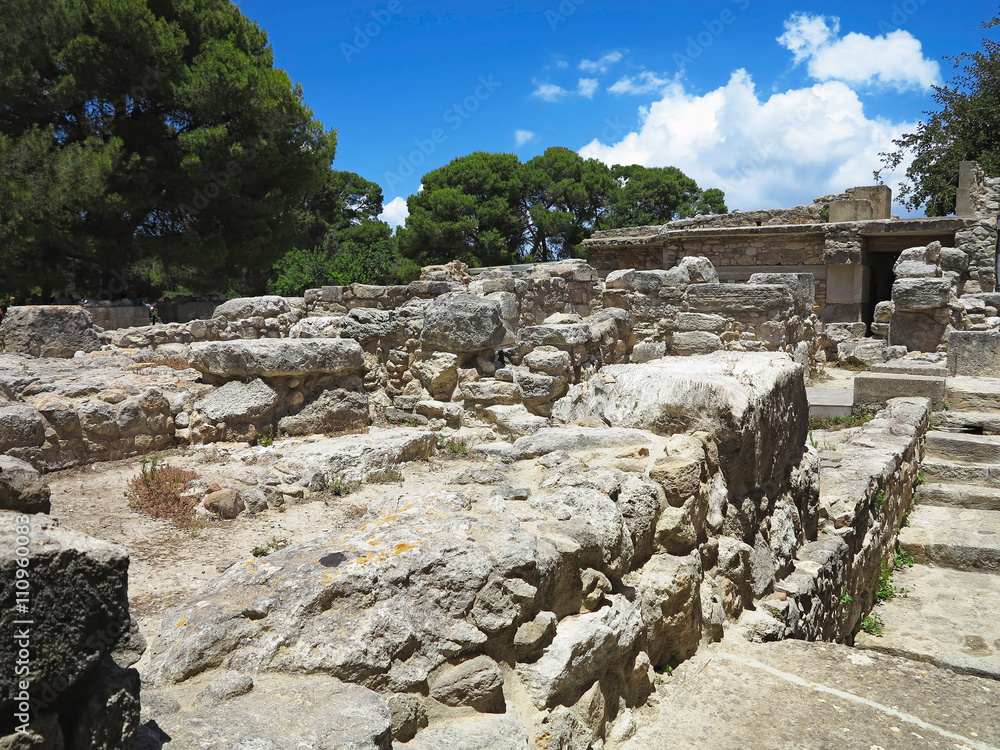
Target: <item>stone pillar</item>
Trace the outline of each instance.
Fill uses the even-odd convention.
[[[864,304],[868,301],[869,271],[868,267],[858,264],[848,265],[827,265],[826,305],[823,310],[822,319],[826,322],[854,322],[861,321]]]
[[[959,174],[959,182],[956,194],[956,216],[973,216],[975,213],[972,198],[972,189],[974,185],[975,179],[974,171],[975,163],[971,161],[964,161],[960,163]]]

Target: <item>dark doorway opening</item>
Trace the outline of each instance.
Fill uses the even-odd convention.
[[[869,335],[874,319],[874,310],[878,302],[891,300],[892,285],[895,279],[893,268],[901,252],[864,252],[863,264],[869,267],[869,292],[868,297],[862,308],[862,319],[868,329]]]

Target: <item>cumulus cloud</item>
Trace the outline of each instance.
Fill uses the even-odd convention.
[[[669,84],[671,80],[651,71],[643,71],[635,76],[624,76],[608,88],[609,92],[616,95],[657,93]]]
[[[793,53],[795,65],[806,61],[809,75],[819,81],[839,80],[854,85],[881,85],[899,90],[929,90],[931,86],[941,84],[940,66],[937,61],[924,57],[921,42],[906,31],[900,30],[873,37],[853,32],[840,37],[840,18],[797,12],[784,22],[785,32],[776,40]]]
[[[702,95],[688,93],[680,81],[669,83],[661,99],[639,110],[641,126],[615,143],[603,143],[596,139],[579,150],[584,158],[597,158],[609,164],[640,164],[646,166],[676,166],[703,186],[724,189],[730,209],[746,210],[796,205],[810,202],[814,197],[873,182],[872,172],[880,163],[878,153],[891,147],[891,140],[904,132],[912,132],[916,123],[894,123],[881,118],[868,118],[856,93],[840,81],[830,81],[761,98],[746,70],[735,71],[726,85]],[[882,176],[894,191],[906,164],[896,174]]]
[[[403,225],[408,215],[408,208],[405,198],[398,196],[387,204],[384,205],[382,213],[377,217],[392,226],[397,227]]]
[[[548,102],[556,102],[570,94],[569,91],[555,84],[534,80],[533,83],[536,87],[531,96],[538,98]]]
[[[623,59],[623,53],[620,51],[614,51],[604,55],[597,60],[582,59],[579,65],[580,70],[592,73],[605,73],[613,65]]]
[[[586,98],[591,99],[597,91],[598,85],[598,80],[593,78],[582,78],[578,80],[577,93]]]
[[[530,141],[535,137],[535,133],[529,130],[517,129],[514,134],[515,142],[517,146],[521,146]]]

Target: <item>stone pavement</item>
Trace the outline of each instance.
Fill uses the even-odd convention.
[[[923,750],[927,748],[979,750],[1000,749],[1000,686],[994,681],[966,675],[896,657],[834,644],[791,640],[767,644],[748,643],[731,632],[723,641],[701,649],[670,676],[665,676],[656,693],[657,704],[643,710],[636,723],[641,726],[628,741],[607,743],[608,750],[685,750],[691,748],[718,750]]]

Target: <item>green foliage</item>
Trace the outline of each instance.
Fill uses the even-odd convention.
[[[884,620],[878,611],[872,610],[861,621],[860,626],[862,630],[874,636],[881,637],[884,633]]]
[[[193,505],[180,497],[189,482],[197,478],[196,473],[179,469],[168,464],[159,465],[157,457],[150,459],[142,455],[140,474],[128,481],[125,493],[129,506],[136,510],[158,518],[170,519],[179,528],[192,528],[195,518]]]
[[[844,606],[852,602],[853,598],[849,592],[847,586],[843,586],[837,602],[839,606]]]
[[[404,474],[398,469],[385,469],[369,473],[366,478],[366,481],[371,484],[391,484],[402,483],[404,480]]]
[[[915,559],[913,555],[909,553],[897,543],[893,559],[893,569],[899,569],[903,567],[912,567],[915,563]]]
[[[581,243],[596,229],[644,224],[658,224],[685,216],[726,211],[723,192],[716,189],[701,191],[695,182],[675,168],[611,167],[562,147],[554,147],[522,164],[516,155],[478,152],[456,159],[422,177],[423,190],[407,199],[409,214],[405,228],[399,232],[401,254],[422,266],[457,259],[474,266],[510,264],[527,260],[542,262],[582,255]]]
[[[335,152],[335,133],[327,133],[302,100],[302,91],[275,67],[266,34],[229,0],[63,0],[8,0],[0,5],[0,72],[0,257],[11,293],[70,291],[82,296],[145,290],[152,281],[167,287],[214,291],[229,285],[245,290],[262,289],[268,268],[297,241],[302,225],[296,210],[321,186]]]
[[[266,431],[258,433],[256,437],[256,445],[262,447],[271,447],[274,442],[274,433],[273,428],[268,428]]]
[[[285,547],[289,545],[289,540],[285,538],[281,538],[274,536],[263,545],[254,546],[251,550],[251,554],[255,557],[262,557],[267,555],[271,552]]]
[[[874,594],[874,602],[876,605],[887,601],[890,601],[898,596],[903,596],[908,593],[907,589],[894,586],[893,575],[893,569],[888,565],[886,561],[881,561],[880,566],[878,584]]]
[[[360,486],[360,482],[347,480],[340,474],[336,472],[331,472],[331,480],[329,486],[331,493],[336,496],[345,496],[350,494]]]
[[[882,510],[884,508],[885,500],[885,495],[883,490],[878,490],[875,494],[873,500],[875,506],[878,510]]]
[[[963,53],[950,59],[957,72],[949,83],[941,87],[934,87],[934,99],[939,109],[933,112],[926,112],[927,120],[919,122],[915,133],[908,133],[893,141],[896,150],[881,155],[884,169],[894,170],[913,158],[906,170],[906,180],[898,196],[905,206],[914,209],[924,206],[929,217],[954,213],[960,163],[966,160],[976,160],[988,176],[1000,176],[1000,42],[988,38],[983,40],[982,50]],[[1000,24],[1000,16],[981,24],[983,29],[991,29]]]
[[[864,407],[853,407],[850,415],[839,417],[818,416],[809,418],[809,430],[821,430],[834,431],[861,426],[872,420],[876,416],[877,410]]]

